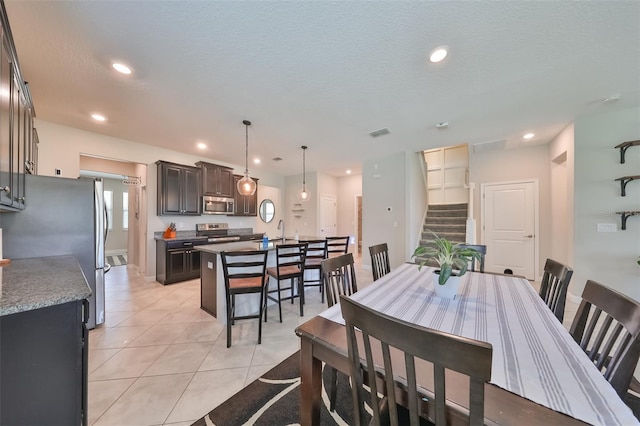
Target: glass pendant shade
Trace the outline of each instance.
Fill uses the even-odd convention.
[[[297,196],[299,202],[305,202],[309,200],[310,198],[310,194],[308,190],[306,188],[306,161],[305,155],[307,148],[307,146],[302,146],[303,154],[303,181],[301,189],[298,191]]]
[[[257,186],[256,182],[247,175],[246,175],[237,182],[237,186],[238,192],[242,195],[249,196],[253,195],[256,191]]]
[[[237,189],[239,193],[244,196],[249,196],[254,195],[256,191],[257,185],[255,181],[249,177],[248,164],[248,128],[251,124],[251,122],[247,120],[243,120],[243,124],[246,126],[245,155],[245,172],[244,177],[240,179],[237,183]]]

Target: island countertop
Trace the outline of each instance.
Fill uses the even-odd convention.
[[[0,268],[1,291],[0,302],[0,316],[23,312],[83,299],[90,296],[91,292],[76,258],[70,256],[60,256],[29,258],[12,260],[11,263]]]

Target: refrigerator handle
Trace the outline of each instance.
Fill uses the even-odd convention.
[[[104,209],[104,219],[105,217],[104,224],[104,244],[106,248],[108,233],[108,229],[109,217],[107,207],[105,202]]]

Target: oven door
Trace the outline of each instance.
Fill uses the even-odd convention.
[[[203,196],[203,214],[220,214],[225,215],[234,213],[234,198],[219,197]]]

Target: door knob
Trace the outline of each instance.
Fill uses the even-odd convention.
[[[526,235],[525,238],[533,238],[533,235],[529,234],[531,235]]]

